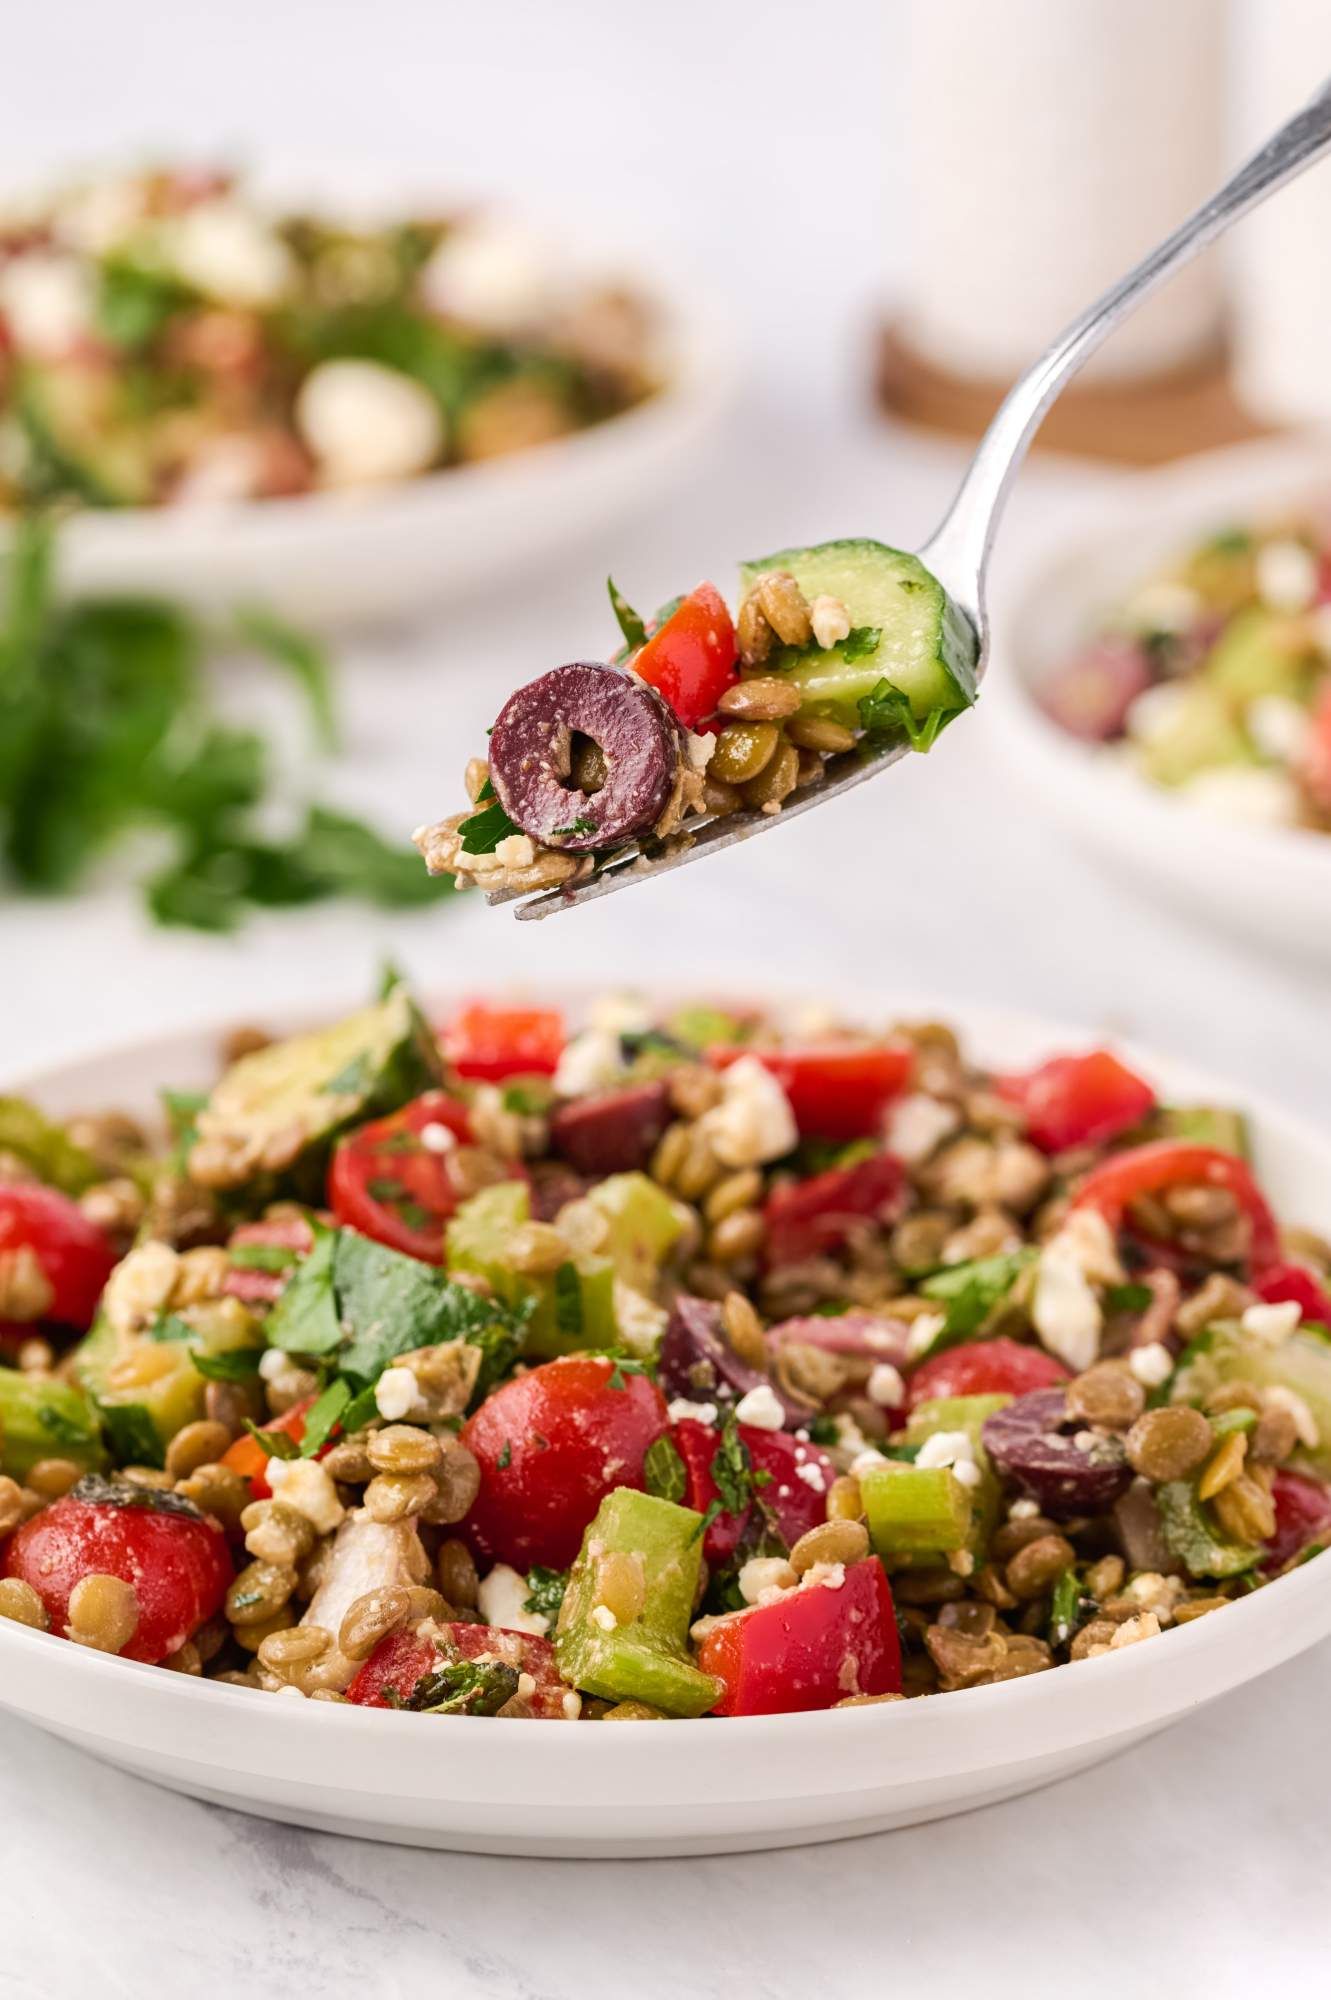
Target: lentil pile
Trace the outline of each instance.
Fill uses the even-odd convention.
[[[878,1033],[703,1004],[660,1015],[632,997],[607,998],[575,1032],[556,1009],[473,1004],[429,1026],[401,985],[346,1022],[278,1044],[244,1030],[209,1093],[168,1092],[168,1136],[116,1115],[53,1123],[16,1098],[0,1103],[0,1615],[57,1640],[292,1699],[513,1718],[627,1720],[816,1709],[958,1691],[1098,1658],[1209,1614],[1320,1552],[1331,1535],[1331,1247],[1276,1221],[1249,1164],[1242,1119],[1224,1107],[1171,1104],[1104,1048],[1004,1074],[978,1069],[943,1023],[901,1022]]]

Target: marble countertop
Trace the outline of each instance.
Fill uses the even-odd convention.
[[[850,1999],[928,1981],[1008,1996],[1055,1986],[1086,1996],[1205,1990],[1211,2000],[1281,1981],[1324,1987],[1331,1752],[1325,1646],[1098,1770],[985,1812],[847,1844],[773,1854],[672,1862],[559,1864],[421,1853],[302,1832],[197,1804],[116,1773],[8,1718],[0,1718],[0,1995],[47,2000],[179,1990],[201,2000],[249,1989],[388,2000],[430,1987],[458,2000],[564,2000],[747,1993],[760,2000]],[[423,986],[680,979],[734,989],[778,975],[833,995],[843,982],[897,997],[949,994],[1135,1035],[1331,1119],[1326,981],[1191,927],[1095,869],[1026,807],[1019,775],[999,764],[982,709],[928,758],[723,860],[545,926],[523,927],[474,903],[404,922],[335,909],[257,925],[232,941],[152,932],[114,881],[72,904],[4,904],[0,1026],[11,1075],[134,1033],[358,997],[390,951]],[[745,551],[864,528],[911,545],[938,517],[962,463],[957,450],[892,434],[869,418],[860,395],[872,283],[889,262],[874,135],[821,100],[811,111],[818,143],[762,157],[762,107],[792,85],[799,14],[774,4],[731,51],[724,88],[685,63],[694,36],[715,37],[715,10],[684,0],[650,25],[644,53],[607,0],[526,11],[522,59],[502,61],[475,17],[388,0],[375,13],[401,54],[393,147],[419,169],[439,130],[426,80],[445,71],[475,86],[450,92],[457,157],[518,187],[546,141],[552,200],[606,195],[603,151],[583,130],[599,92],[623,93],[643,61],[661,90],[697,88],[718,116],[741,66],[748,83],[719,202],[710,165],[681,159],[650,118],[629,122],[620,200],[710,255],[756,357],[733,417],[677,496],[500,600],[455,605],[428,627],[360,639],[345,650],[344,706],[355,757],[333,775],[345,802],[407,827],[447,806],[478,729],[510,686],[604,626],[603,575],[649,602]],[[4,148],[121,149],[147,129],[202,146],[238,132],[258,151],[275,130],[277,79],[305,57],[313,7],[265,10],[266,78],[253,82],[244,38],[211,37],[203,7],[179,8],[192,58],[154,34],[153,0],[130,0],[113,14],[116,42],[141,27],[139,61],[110,108],[92,82],[112,16],[77,21],[91,41],[86,83],[15,106]],[[1072,508],[1092,508],[1109,475],[1044,460],[1024,476],[1000,553],[1008,565]],[[353,109],[359,41],[330,31],[320,82],[294,109],[301,137],[334,145]],[[828,15],[847,75],[857,30],[886,78],[891,45],[872,0],[836,0]],[[55,59],[75,9],[60,0],[20,24],[29,68]],[[476,102],[498,76],[512,112],[499,150]],[[801,282],[776,283],[788,234],[774,217],[778,206],[801,230]],[[830,188],[872,189],[836,230],[822,227]],[[268,692],[239,676],[228,698],[253,713]],[[572,114],[547,102],[553,78]]]

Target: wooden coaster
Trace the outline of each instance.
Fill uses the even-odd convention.
[[[1229,373],[1226,355],[1222,347],[1191,369],[1145,382],[1073,385],[1055,403],[1034,440],[1034,448],[1073,453],[1126,464],[1149,465],[1271,433],[1273,427],[1255,420],[1238,402]],[[934,365],[909,343],[897,323],[888,323],[880,337],[876,388],[882,404],[896,417],[931,430],[973,439],[985,430],[1009,385],[962,378]]]

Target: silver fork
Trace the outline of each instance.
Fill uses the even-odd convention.
[[[1331,149],[1331,85],[1329,81],[1300,112],[1283,125],[1214,195],[1072,322],[1010,390],[984,435],[946,517],[918,554],[972,626],[978,644],[977,679],[987,664],[989,636],[985,583],[990,552],[1012,481],[1045,414],[1065,385],[1114,329],[1169,278],[1235,222]],[[598,859],[596,872],[580,883],[530,897],[515,912],[520,920],[536,920],[692,863],[752,838],[872,778],[907,754],[905,744],[875,751],[851,750],[829,761],[822,780],[792,792],[775,815],[749,810],[701,825],[686,841],[654,851],[652,844],[632,840]],[[488,896],[491,903],[515,901],[519,892],[499,891]]]

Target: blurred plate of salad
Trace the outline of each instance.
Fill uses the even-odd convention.
[[[0,522],[52,502],[73,515],[66,558],[72,580],[98,588],[110,577],[218,601],[256,590],[283,611],[329,618],[401,612],[498,562],[505,568],[652,493],[684,453],[717,386],[718,357],[700,325],[603,246],[586,256],[566,237],[485,208],[398,207],[280,201],[221,168],[169,165],[84,179],[48,193],[0,197]]]

